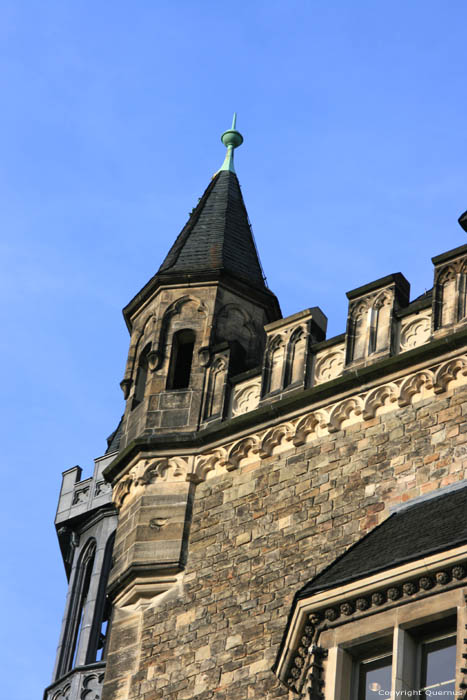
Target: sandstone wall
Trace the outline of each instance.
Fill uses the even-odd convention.
[[[319,438],[314,434],[306,444],[269,457],[242,460],[237,470],[219,473],[196,486],[187,565],[177,584],[144,609],[117,609],[112,630],[103,700],[129,699],[152,700],[216,699],[227,700],[286,698],[288,694],[271,671],[295,591],[388,515],[391,506],[467,477],[467,387],[458,386],[443,393],[353,424],[339,431]]]

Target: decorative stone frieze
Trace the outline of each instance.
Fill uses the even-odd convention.
[[[140,494],[146,486],[157,481],[173,483],[174,482],[184,481],[188,472],[188,463],[182,458],[178,457],[174,457],[169,459],[144,459],[137,462],[130,470],[127,475],[123,476],[116,484],[113,491],[113,502],[118,509],[121,509],[123,505],[127,505],[135,496]]]
[[[446,391],[454,381],[455,385],[467,385],[467,355],[463,355],[384,384],[380,386],[311,412],[215,449],[212,453],[202,454],[195,457],[193,471],[187,472],[188,478],[202,481],[210,475],[214,475],[218,469],[231,471],[238,468],[244,460],[251,461],[269,457],[326,435],[334,433],[362,420],[370,420],[377,415],[409,405],[417,401]],[[119,482],[121,492],[129,493],[128,486],[129,482],[137,484],[140,477],[131,476],[131,472]],[[138,466],[138,470],[145,474],[148,467]],[[184,467],[179,467],[178,475],[181,479]]]

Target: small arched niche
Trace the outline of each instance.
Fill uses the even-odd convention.
[[[303,329],[297,329],[292,335],[289,344],[285,383],[285,387],[295,384],[299,382],[303,382],[304,378],[306,358],[306,337]]]
[[[167,381],[167,390],[173,390],[186,389],[190,386],[191,371],[195,341],[196,337],[194,331],[190,329],[182,329],[173,334],[171,356]]]
[[[443,270],[439,276],[436,287],[438,303],[438,319],[437,327],[439,328],[451,325],[457,321],[457,316],[456,309],[457,303],[456,272],[452,267],[448,267]]]
[[[148,355],[152,346],[149,343],[141,352],[138,362],[132,406],[132,410],[143,401],[146,387],[148,368]]]

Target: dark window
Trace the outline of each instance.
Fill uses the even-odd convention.
[[[188,388],[190,381],[195,335],[192,330],[180,330],[174,334],[172,342],[172,352],[167,385],[167,389],[184,389]]]
[[[106,594],[107,583],[112,561],[112,553],[115,537],[115,532],[110,535],[106,544],[94,612],[94,616],[86,659],[87,664],[102,660],[105,658],[111,613],[111,603],[109,598]]]
[[[75,666],[84,616],[94,562],[96,547],[95,541],[91,540],[85,547],[80,556],[76,571],[72,594],[72,598],[62,652],[60,667],[58,677],[59,677]]]

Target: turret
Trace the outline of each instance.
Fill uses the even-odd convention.
[[[174,431],[178,433],[197,430],[208,421],[221,417],[226,403],[225,390],[227,378],[261,365],[265,341],[264,325],[281,318],[278,302],[266,285],[233,161],[234,149],[242,144],[243,138],[235,128],[235,116],[232,128],[221,135],[228,152],[223,165],[214,176],[156,274],[124,309],[124,315],[131,337],[126,371],[121,384],[126,401],[122,435],[122,447],[128,446],[135,439]]]

